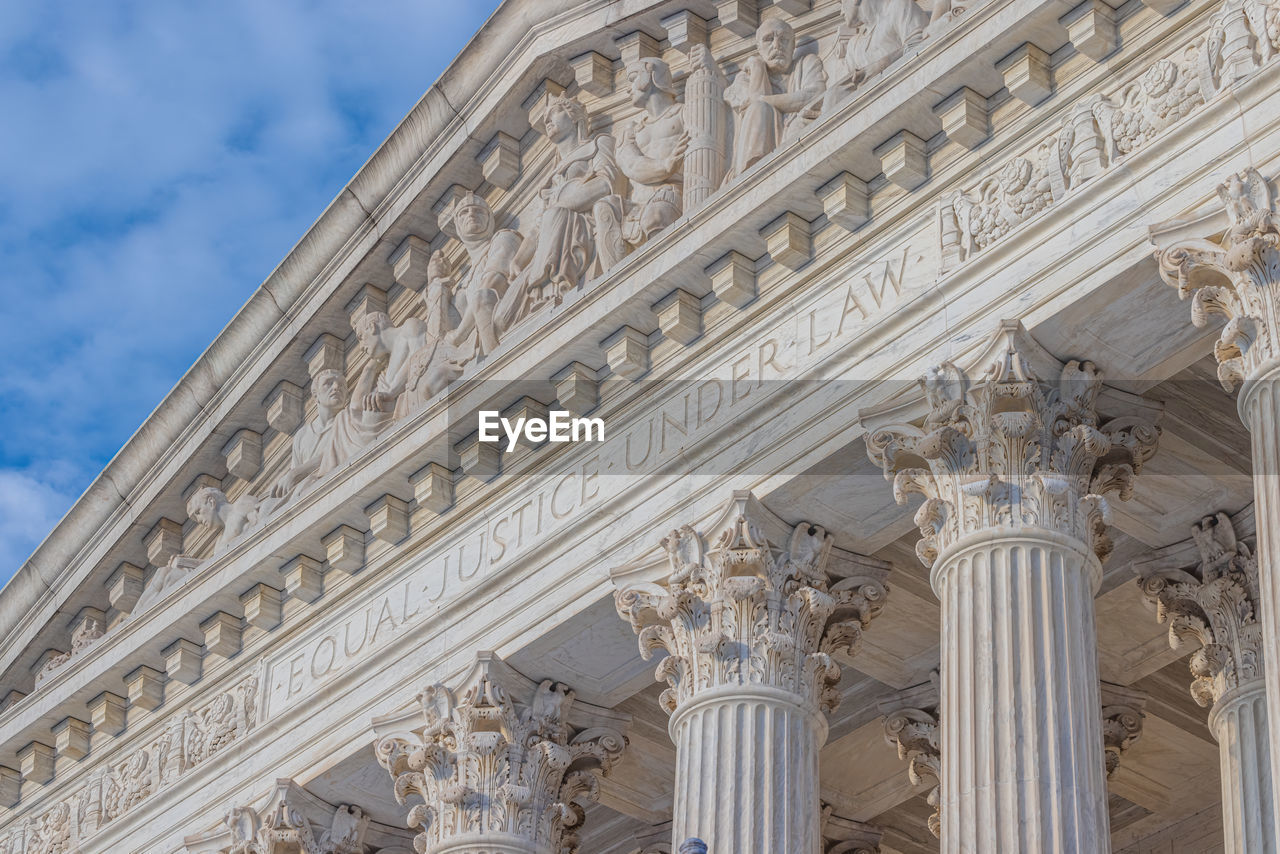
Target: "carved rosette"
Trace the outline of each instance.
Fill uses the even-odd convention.
[[[376,743],[377,758],[393,777],[396,797],[404,805],[412,795],[423,800],[409,811],[407,824],[420,830],[414,845],[421,854],[456,850],[482,851],[577,852],[577,834],[585,815],[583,803],[596,797],[599,776],[608,772],[626,747],[625,717],[574,702],[574,694],[563,685],[546,680],[536,685],[487,652],[482,654],[463,688],[457,692],[436,683],[419,694],[415,728],[405,731],[406,719],[375,721],[375,730],[392,729]]]
[[[930,407],[921,427],[911,423],[890,423],[868,431],[868,454],[893,481],[895,500],[904,505],[912,492],[926,497],[914,519],[922,535],[916,551],[926,566],[932,566],[940,552],[974,532],[1038,526],[1072,536],[1089,545],[1101,561],[1112,547],[1106,532],[1109,510],[1105,496],[1113,493],[1124,501],[1131,497],[1133,477],[1157,449],[1158,429],[1142,417],[1122,417],[1102,423],[1096,407],[1103,376],[1091,362],[1069,361],[1054,378],[1042,379],[1034,373],[1027,353],[1034,345],[1017,325],[1005,324],[997,340],[997,355],[977,381],[951,361],[934,368],[920,382]]]
[[[858,574],[833,580],[825,571],[833,539],[823,528],[803,523],[794,526],[784,544],[770,540],[756,520],[760,507],[749,492],[735,493],[729,524],[707,549],[702,536],[688,525],[662,539],[671,570],[665,585],[641,582],[617,592],[616,608],[638,634],[642,654],[647,660],[660,650],[667,653],[657,667],[656,678],[669,684],[660,701],[668,714],[706,690],[724,686],[764,686],[789,693],[807,706],[829,712],[837,706],[840,668],[833,654],[856,652],[866,627],[883,606],[888,589],[880,579]]]
[[[1195,525],[1193,531],[1202,556],[1199,566],[1191,570],[1161,569],[1138,579],[1145,597],[1155,607],[1158,620],[1169,625],[1169,642],[1175,650],[1190,641],[1199,646],[1189,662],[1192,675],[1191,694],[1201,706],[1209,707],[1233,690],[1263,678],[1263,638],[1258,605],[1258,564],[1245,543],[1237,541],[1230,518],[1222,512]]]
[[[1206,326],[1210,315],[1219,314],[1228,320],[1215,346],[1219,381],[1228,392],[1239,383],[1257,375],[1260,368],[1280,356],[1278,301],[1280,297],[1280,236],[1272,190],[1258,171],[1252,168],[1231,177],[1217,189],[1226,219],[1226,230],[1218,240],[1195,238],[1180,240],[1155,251],[1164,281],[1178,288],[1180,298],[1192,297],[1192,321],[1197,328]],[[1213,228],[1213,222],[1206,222],[1205,228]]]

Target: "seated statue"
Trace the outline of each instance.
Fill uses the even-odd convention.
[[[906,49],[919,43],[929,22],[928,15],[912,0],[842,0],[842,24],[824,66],[833,79],[824,97],[823,110],[830,111],[845,101],[866,81],[874,77],[903,55]]]
[[[318,372],[312,382],[312,392],[317,408],[316,418],[298,428],[293,436],[290,468],[273,487],[270,501],[264,503],[259,512],[263,518],[347,462],[373,440],[384,419],[351,407],[344,375],[334,368]]]
[[[611,266],[622,257],[625,247],[621,234],[623,176],[616,163],[613,137],[603,133],[588,137],[586,112],[580,103],[571,97],[553,96],[547,105],[544,127],[549,140],[556,146],[556,157],[551,173],[532,214],[532,226],[513,259],[514,277],[495,314],[496,330],[499,334],[546,304],[558,304],[566,293],[581,287],[589,277]]]
[[[618,165],[630,181],[632,194],[623,227],[623,237],[629,245],[638,246],[681,216],[682,210],[683,166],[689,139],[683,117],[683,106],[676,102],[676,90],[669,66],[660,58],[644,57],[627,68],[632,104],[645,110],[625,127],[617,154]]]
[[[405,389],[398,398],[395,417],[399,418],[414,413],[447,387],[462,374],[467,358],[445,340],[434,339],[429,345],[415,352],[410,360],[407,372]]]
[[[725,180],[731,180],[770,154],[781,144],[798,138],[811,121],[819,115],[820,99],[827,87],[827,78],[821,59],[811,54],[796,57],[796,37],[793,29],[782,19],[770,18],[760,24],[756,34],[756,52],[746,58],[737,75],[725,91],[725,99],[734,112],[734,136],[732,162]]]
[[[494,312],[500,299],[507,293],[512,263],[522,240],[517,232],[507,229],[495,230],[494,214],[485,199],[474,193],[466,193],[440,216],[440,230],[458,239],[466,250],[469,264],[466,270],[454,283],[447,264],[439,253],[433,253],[428,270],[428,292],[437,283],[441,283],[440,297],[451,291],[454,305],[460,317],[459,325],[448,335],[449,344],[458,351],[456,358],[469,358],[486,355],[497,348],[499,340],[494,321]],[[444,312],[428,305],[432,317]]]
[[[430,345],[433,339],[428,322],[415,318],[408,318],[400,326],[393,326],[388,315],[380,311],[368,311],[353,324],[359,341],[370,358],[356,384],[353,407],[366,414],[365,423],[379,428],[407,413],[397,406],[398,400],[407,387],[410,361],[416,352]],[[442,320],[436,320],[442,331]]]
[[[214,487],[203,487],[195,492],[187,502],[188,516],[202,526],[211,528],[218,533],[213,553],[220,553],[241,536],[256,526],[259,521],[260,500],[248,494],[243,495],[233,503],[227,497],[223,491]]]

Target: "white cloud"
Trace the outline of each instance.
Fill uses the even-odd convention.
[[[11,471],[0,471],[0,567],[7,567],[6,578],[16,571],[69,507],[72,497],[62,493],[50,485],[25,474]]]
[[[20,486],[39,498],[20,525],[34,530],[14,540],[7,520],[0,560],[0,584],[125,441],[472,35],[496,4],[434,0],[224,2],[205,4],[111,0],[90,4],[55,2],[0,5],[0,116],[0,282],[10,322],[0,340],[0,472],[13,496]]]

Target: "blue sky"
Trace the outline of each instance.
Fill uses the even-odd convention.
[[[0,275],[5,309],[0,348],[0,584],[8,580],[74,501],[497,6],[497,0],[212,0],[133,2],[110,0],[18,0],[0,5]]]

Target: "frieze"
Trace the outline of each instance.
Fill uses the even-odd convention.
[[[101,828],[117,820],[139,804],[156,795],[196,767],[207,762],[243,738],[260,723],[259,705],[260,677],[256,671],[196,708],[181,710],[164,723],[161,733],[139,748],[88,773],[88,782],[73,794],[19,821],[0,839],[0,851],[4,854],[72,854]]]
[[[1280,0],[1249,0],[1243,4],[1230,0],[1213,16],[1208,32],[1148,66],[1142,74],[1109,93],[1092,95],[1072,107],[1059,130],[995,169],[984,179],[944,201],[939,208],[944,273],[957,268],[1002,240],[1027,221],[1063,200],[1068,193],[1119,164],[1227,89],[1273,61],[1280,47]]]

